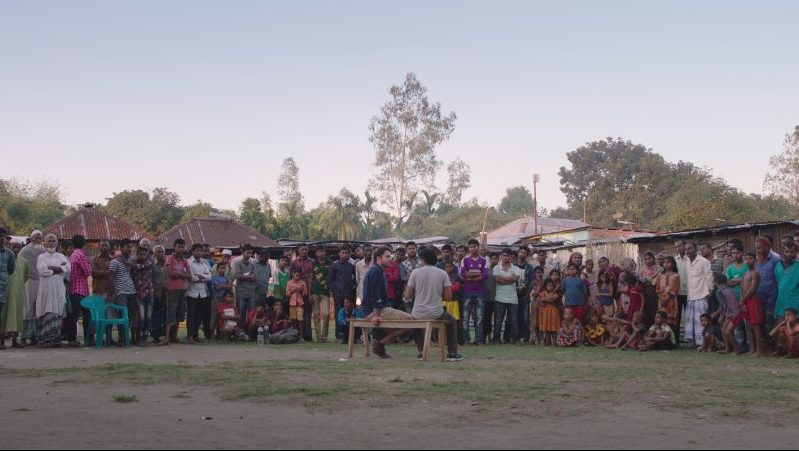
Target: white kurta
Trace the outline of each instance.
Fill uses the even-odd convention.
[[[64,254],[46,252],[38,256],[37,264],[37,268],[40,280],[39,281],[38,293],[36,301],[36,313],[39,318],[48,313],[52,313],[61,316],[65,316],[66,288],[64,282],[64,276],[70,272],[70,262]],[[50,267],[59,267],[65,271],[61,274],[54,274]]]

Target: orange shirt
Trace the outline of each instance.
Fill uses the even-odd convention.
[[[292,279],[289,283],[287,287],[286,292],[289,297],[290,301],[290,307],[300,307],[304,305],[304,298],[308,296],[308,288],[306,283],[302,280],[296,281]]]

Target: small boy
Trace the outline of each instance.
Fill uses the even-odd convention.
[[[672,328],[666,323],[668,316],[666,312],[660,311],[655,316],[655,322],[651,327],[644,338],[644,342],[639,349],[641,351],[663,350],[672,349],[676,344],[676,338]]]
[[[795,358],[799,358],[799,322],[796,308],[787,308],[784,313],[784,320],[780,323],[771,331],[770,335],[776,340],[779,351],[775,354],[779,356],[787,353],[786,357],[791,359]]]
[[[745,253],[744,262],[748,269],[741,283],[741,307],[746,316],[747,334],[748,341],[751,345],[750,356],[764,356],[763,340],[764,326],[765,320],[762,305],[756,295],[760,284],[760,276],[755,267],[756,256],[753,252]]]
[[[724,349],[718,352],[720,354],[741,353],[740,346],[734,335],[737,328],[743,323],[745,316],[741,310],[740,304],[734,291],[727,283],[728,281],[726,276],[722,274],[718,274],[714,276],[716,291],[717,302],[719,306],[719,313],[723,312],[723,318],[721,318],[722,330],[722,334],[724,342]]]
[[[282,301],[276,300],[273,305],[272,311],[267,313],[268,320],[270,324],[270,329],[271,335],[291,328],[291,322],[284,309]]]
[[[289,263],[288,257],[284,256],[279,259],[277,269],[276,267],[276,272],[273,277],[274,281],[273,296],[275,300],[283,301],[288,283],[290,278],[288,273]]]
[[[710,314],[704,314],[700,316],[700,321],[703,328],[703,336],[704,338],[703,345],[696,350],[699,352],[715,352],[721,348],[719,338],[720,332],[718,326],[713,321],[713,316]]]
[[[301,278],[301,273],[295,270],[292,274],[292,280],[288,283],[286,291],[286,296],[289,300],[290,312],[290,317],[293,327],[299,331],[302,331],[304,326],[304,313],[303,308],[304,304],[304,300],[308,295],[308,288],[306,284]]]
[[[213,324],[219,336],[224,336],[231,340],[238,338],[246,341],[248,338],[241,329],[238,324],[239,318],[239,313],[235,304],[235,299],[232,291],[226,291],[222,297],[218,302],[216,306],[215,313],[218,322]],[[218,269],[224,271],[225,267],[222,266]]]
[[[227,294],[233,292],[233,286],[232,281],[228,275],[229,272],[228,265],[220,262],[220,263],[216,265],[216,275],[213,276],[211,280],[211,284],[213,296],[211,306],[211,320],[210,324],[215,328],[214,333],[216,333],[220,330],[218,326],[221,324],[218,314],[218,307],[221,301],[225,298]]]
[[[339,344],[344,344],[349,342],[349,319],[362,319],[362,313],[360,309],[355,309],[353,301],[350,299],[345,299],[343,308],[337,313],[336,330],[336,337]],[[361,328],[355,328],[355,341],[360,343],[361,335]]]

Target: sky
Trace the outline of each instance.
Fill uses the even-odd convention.
[[[346,186],[359,194],[366,190],[375,151],[369,142],[369,121],[389,99],[388,89],[413,71],[428,90],[429,99],[458,114],[454,134],[437,151],[445,163],[459,157],[471,165],[473,184],[464,197],[497,204],[509,186],[532,184],[532,173],[540,173],[539,204],[549,209],[565,204],[557,175],[569,152],[588,142],[615,136],[648,146],[671,161],[686,160],[708,168],[744,192],[761,193],[769,155],[780,153],[784,135],[799,124],[799,61],[797,57],[799,2],[793,1],[333,1],[56,1],[0,0],[0,156],[0,178],[58,182],[64,187],[66,203],[103,202],[115,192],[164,186],[178,193],[186,205],[202,199],[221,209],[237,209],[242,199],[266,191],[276,195],[281,161],[293,156],[301,169],[301,188],[311,208]],[[444,172],[437,179],[444,189]]]

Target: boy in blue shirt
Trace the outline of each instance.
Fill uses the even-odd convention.
[[[217,307],[228,292],[233,292],[233,286],[232,281],[226,274],[228,270],[228,265],[221,263],[215,266],[217,274],[213,276],[210,282],[213,295],[211,309],[211,324],[215,335],[219,334],[217,329],[218,323]]]
[[[355,309],[351,299],[346,299],[344,302],[344,306],[340,309],[337,315],[336,326],[336,337],[340,345],[341,344],[348,343],[349,339],[349,319],[362,319],[362,313],[360,309]],[[361,334],[361,329],[356,327],[355,334],[355,338],[356,342],[360,342]]]

